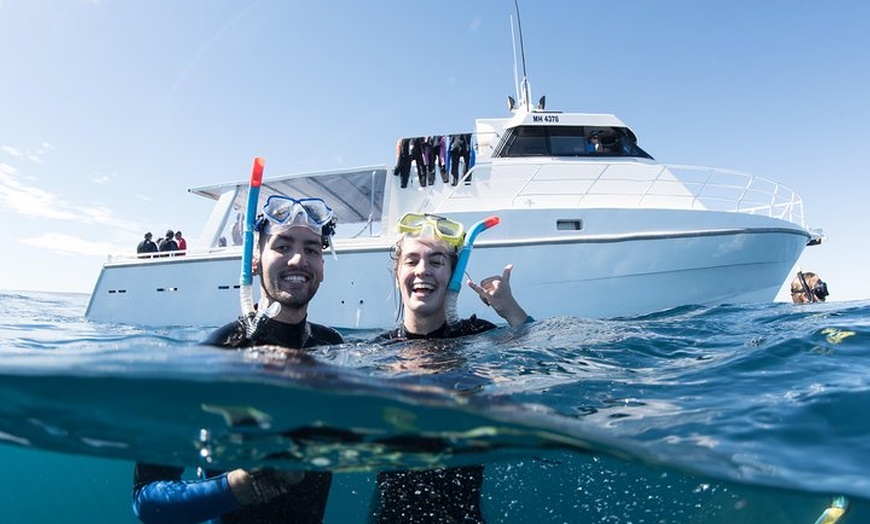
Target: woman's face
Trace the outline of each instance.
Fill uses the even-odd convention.
[[[449,283],[452,273],[450,257],[450,248],[443,241],[433,238],[406,237],[402,241],[396,269],[398,283],[404,306],[405,318],[415,317],[420,318],[435,318],[446,322],[445,302]]]

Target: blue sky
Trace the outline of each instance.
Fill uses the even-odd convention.
[[[107,254],[131,251],[147,229],[159,236],[168,228],[179,229],[195,244],[212,202],[187,193],[187,188],[248,177],[253,156],[266,158],[266,176],[291,172],[392,163],[396,137],[472,130],[474,118],[506,116],[506,96],[515,92],[510,28],[513,0],[444,0],[432,2],[338,0],[329,2],[194,0],[0,0],[0,216],[5,245],[0,289],[90,292]],[[616,113],[637,133],[640,145],[660,161],[734,169],[770,178],[790,187],[804,198],[807,226],[823,228],[828,241],[805,252],[799,264],[828,280],[833,300],[870,299],[870,279],[863,274],[868,262],[868,169],[865,154],[870,147],[870,40],[868,4],[859,2],[631,0],[605,2],[539,0],[520,2],[527,64],[534,98],[545,95],[552,110]]]

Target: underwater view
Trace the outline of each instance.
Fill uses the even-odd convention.
[[[6,472],[0,482],[0,522],[138,522],[130,506],[135,461],[184,466],[192,479],[198,468],[268,468],[334,471],[325,522],[366,522],[378,471],[484,464],[483,513],[488,522],[583,523],[854,523],[870,521],[870,334],[870,301],[798,305],[779,303],[678,308],[646,316],[600,320],[569,317],[547,318],[512,328],[504,327],[473,337],[382,345],[369,342],[374,332],[343,332],[346,343],[302,353],[265,348],[237,351],[199,345],[212,328],[151,328],[92,323],[83,318],[88,295],[0,292],[0,456]]]

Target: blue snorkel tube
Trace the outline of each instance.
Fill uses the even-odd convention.
[[[254,240],[255,224],[259,194],[264,168],[264,159],[257,156],[254,160],[250,182],[245,219],[242,262],[240,281],[240,301],[242,313],[242,319],[248,340],[256,341],[256,335],[268,319],[274,317],[280,312],[281,306],[279,302],[274,302],[264,309],[258,312],[254,310],[252,284]]]
[[[240,281],[240,301],[242,316],[252,320],[255,315],[252,286],[252,275],[255,224],[259,194],[264,168],[264,159],[260,157],[255,157],[253,164],[249,187],[245,219]]]
[[[448,324],[452,324],[459,321],[457,309],[458,296],[462,286],[462,282],[474,242],[478,234],[498,224],[500,220],[498,216],[491,216],[472,225],[466,235],[462,246],[459,251],[457,264],[450,281],[448,285],[448,291],[445,304],[445,310]]]

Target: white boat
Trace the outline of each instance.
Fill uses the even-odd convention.
[[[637,315],[689,304],[705,305],[773,301],[805,247],[820,242],[820,235],[805,227],[801,197],[777,182],[737,172],[658,163],[638,146],[634,133],[615,115],[572,113],[535,109],[525,102],[509,118],[477,119],[470,166],[457,185],[445,184],[437,174],[435,184],[420,188],[413,170],[408,187],[402,188],[392,164],[335,171],[265,177],[259,200],[278,193],[296,197],[323,197],[335,210],[340,223],[334,245],[337,259],[326,253],[325,280],[309,309],[311,320],[340,328],[363,329],[394,327],[399,307],[389,253],[397,237],[395,223],[406,211],[426,212],[455,218],[467,225],[496,214],[501,224],[478,236],[467,271],[475,281],[501,272],[507,263],[515,264],[511,282],[514,293],[528,312],[538,318],[555,316],[606,317]],[[200,238],[185,255],[159,258],[115,257],[104,264],[85,315],[93,321],[157,326],[176,325],[220,325],[237,316],[241,245],[222,246],[247,199],[246,179],[189,190],[217,201]],[[460,294],[459,314],[499,320],[468,288]],[[596,134],[600,145],[596,151],[592,145]]]

